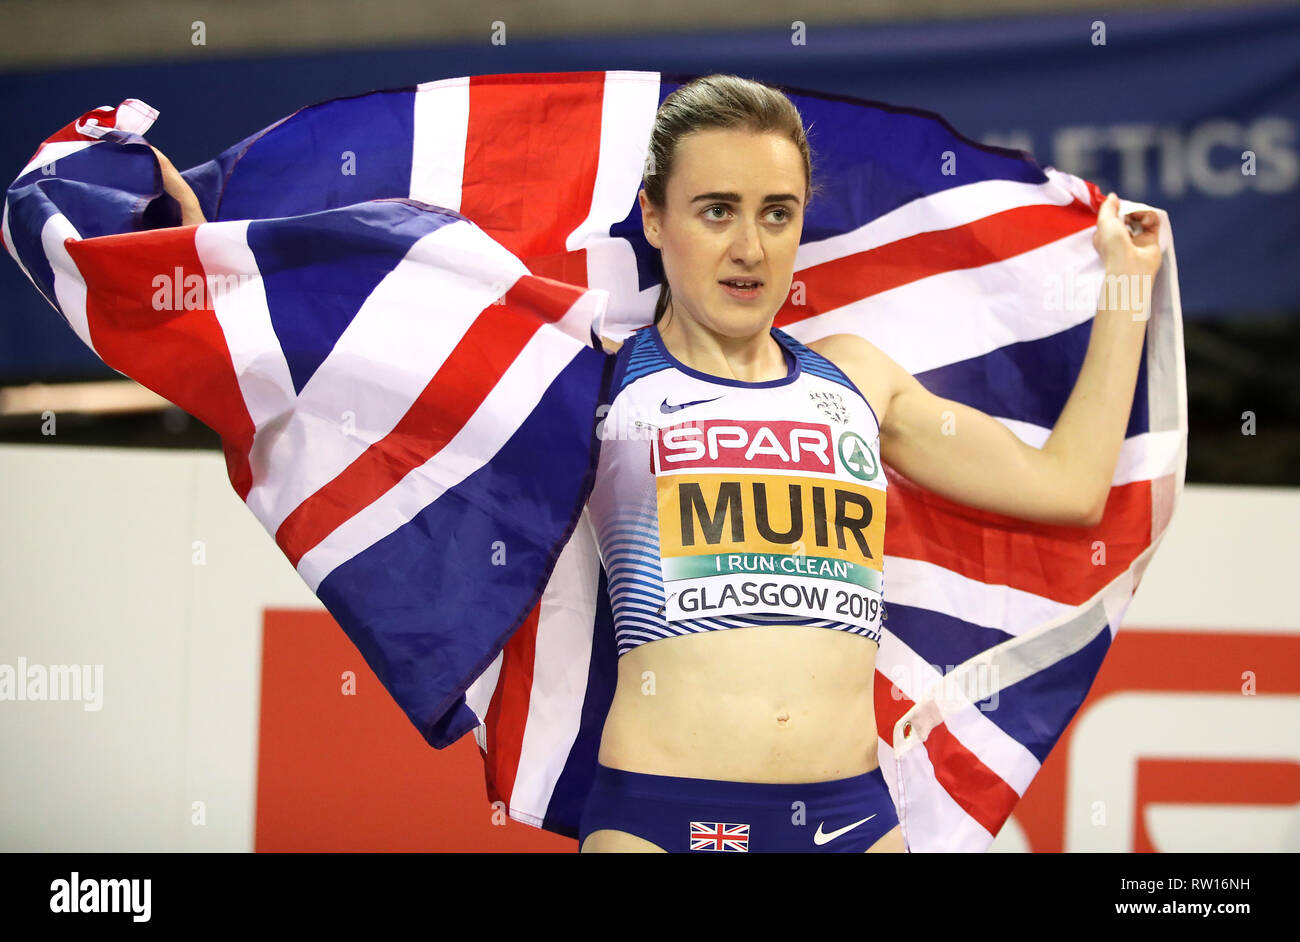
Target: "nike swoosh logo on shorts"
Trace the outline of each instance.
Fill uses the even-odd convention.
[[[813,838],[814,844],[821,845],[829,842],[877,816],[874,814],[870,816],[847,826],[825,834],[822,829],[824,822],[820,822],[816,833]]]
[[[661,404],[660,409],[662,413],[669,414],[678,411],[687,407],[713,401],[722,398],[721,396],[710,399],[698,400],[677,405],[669,405],[666,398]]]

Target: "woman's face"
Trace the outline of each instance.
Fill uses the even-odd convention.
[[[802,229],[806,183],[803,159],[794,142],[779,133],[729,129],[710,129],[691,133],[678,142],[672,173],[667,184],[664,210],[661,214],[640,191],[644,231],[649,242],[659,248],[671,293],[673,317],[689,317],[717,334],[741,338],[769,325],[789,294]],[[721,282],[737,278],[760,282],[751,299],[731,293]]]

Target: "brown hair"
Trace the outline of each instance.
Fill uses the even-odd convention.
[[[804,161],[806,182],[805,204],[819,188],[812,181],[812,157],[802,118],[792,101],[779,89],[751,80],[728,74],[712,74],[694,80],[672,92],[658,109],[651,135],[643,182],[648,201],[660,212],[665,207],[667,182],[672,172],[677,142],[688,133],[713,128],[737,128],[758,132],[774,131],[788,137],[799,149]],[[666,278],[661,284],[653,322],[658,323],[671,298]]]

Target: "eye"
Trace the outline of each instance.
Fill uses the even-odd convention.
[[[703,210],[707,219],[714,221],[721,221],[722,217],[719,216],[707,215],[716,209],[724,211],[724,213],[730,211],[730,206],[719,203],[710,205]],[[793,215],[787,207],[779,206],[775,206],[769,212],[769,216],[772,212],[781,214],[775,221],[779,223],[785,223],[791,220]]]

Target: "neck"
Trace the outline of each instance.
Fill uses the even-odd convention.
[[[741,337],[734,337],[716,333],[688,317],[674,316],[671,305],[655,328],[665,347],[677,360],[698,371],[744,382],[763,382],[785,378],[789,371],[781,346],[771,335],[771,319],[763,324],[752,334]]]

